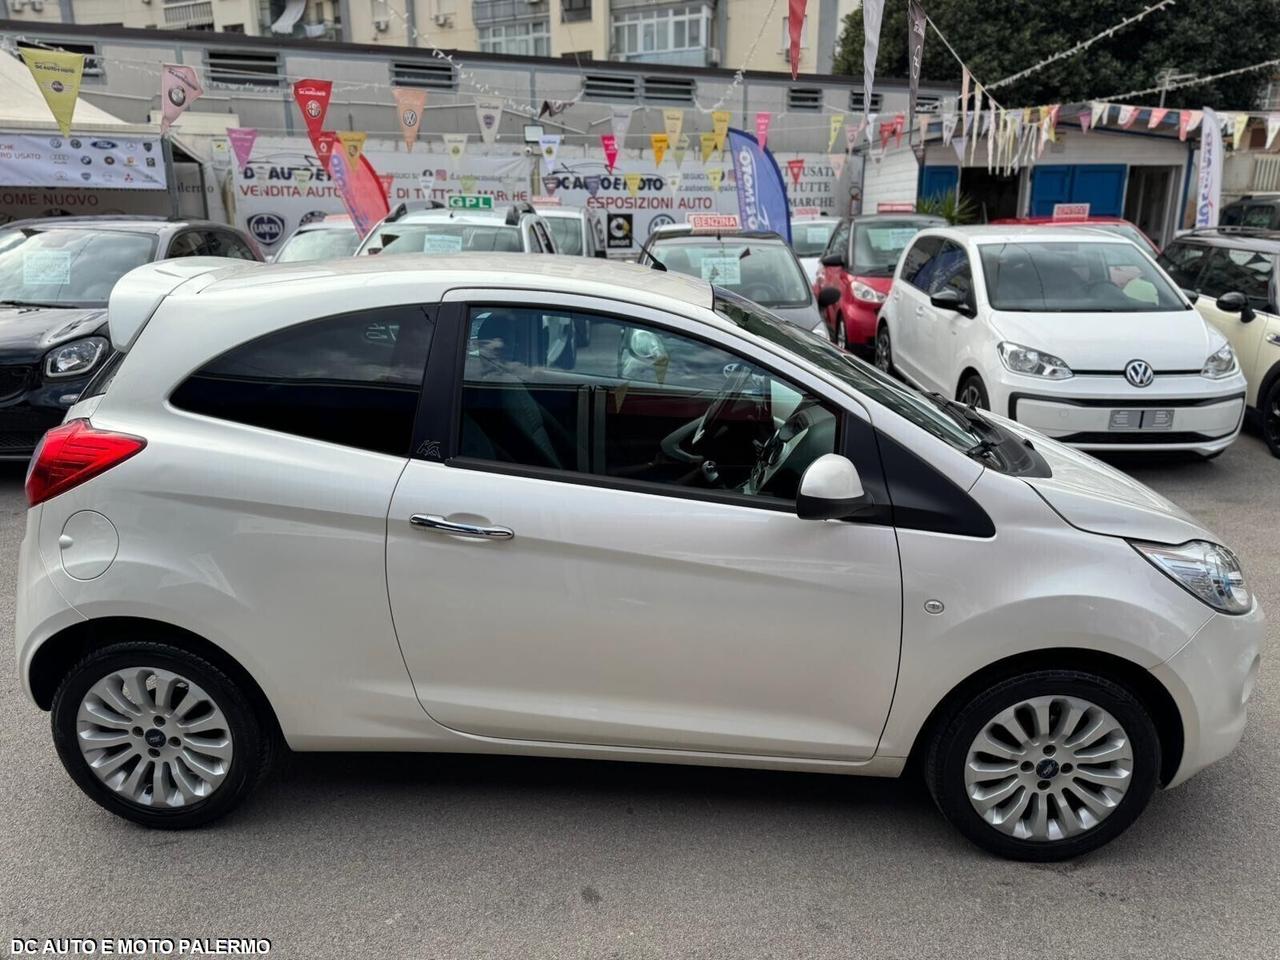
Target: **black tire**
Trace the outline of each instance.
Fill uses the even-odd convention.
[[[887,322],[881,320],[878,325],[874,347],[874,362],[878,369],[890,376],[894,376],[896,372],[893,362],[892,344]]]
[[[961,383],[957,395],[957,400],[971,405],[982,410],[990,410],[989,396],[981,377],[977,374],[970,374]],[[966,399],[967,395],[972,399]]]
[[[938,723],[926,755],[924,771],[928,788],[943,815],[972,842],[988,852],[1010,859],[1035,862],[1065,861],[1101,847],[1124,831],[1146,807],[1161,777],[1161,752],[1158,734],[1148,711],[1130,691],[1105,677],[1077,670],[1039,670],[999,682],[961,705]],[[1008,835],[985,821],[970,801],[964,781],[969,749],[981,730],[1004,710],[1031,698],[1049,696],[1078,697],[1108,712],[1124,728],[1134,760],[1127,790],[1111,813],[1093,826],[1073,836],[1054,840],[1022,839]]]
[[[842,351],[848,351],[847,328],[847,322],[845,317],[837,310],[834,340],[835,345]]]
[[[1264,439],[1271,454],[1276,457],[1280,458],[1280,375],[1272,381],[1264,397],[1260,398],[1258,410],[1260,424]]]
[[[203,658],[163,642],[131,641],[112,644],[87,655],[67,671],[55,693],[51,710],[51,724],[54,743],[62,763],[76,784],[93,800],[108,811],[142,825],[160,829],[184,829],[204,825],[230,812],[260,783],[272,764],[276,747],[274,727],[258,715],[244,691],[223,670]],[[91,769],[78,744],[77,716],[82,700],[94,684],[115,671],[138,667],[171,671],[201,688],[226,718],[232,745],[232,756],[223,779],[208,796],[175,808],[145,806],[109,788]]]

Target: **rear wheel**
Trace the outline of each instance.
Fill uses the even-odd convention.
[[[1280,457],[1280,377],[1276,377],[1259,406],[1263,435],[1269,449],[1273,456]]]
[[[835,343],[840,350],[844,351],[848,349],[847,320],[837,312],[836,319]]]
[[[90,653],[67,672],[55,694],[50,714],[54,741],[63,765],[79,787],[103,808],[145,826],[173,829],[197,826],[218,818],[240,803],[262,778],[272,759],[273,741],[244,693],[224,671],[200,657],[162,642],[120,642]]]
[[[980,376],[976,374],[970,374],[962,383],[957,395],[957,400],[963,404],[983,410],[989,410],[990,406],[987,391]]]
[[[875,366],[888,375],[893,375],[894,371],[891,338],[887,323],[881,321],[878,327],[875,342]]]
[[[1125,830],[1145,808],[1160,778],[1160,743],[1150,713],[1127,689],[1103,677],[1081,671],[1044,669],[1006,680],[972,698],[941,723],[929,749],[925,767],[929,788],[942,813],[971,841],[988,851],[1014,860],[1062,861],[1097,849]]]

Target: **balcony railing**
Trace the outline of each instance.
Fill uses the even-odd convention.
[[[499,22],[530,19],[546,19],[548,15],[548,0],[472,0],[472,20],[477,25],[487,25]]]
[[[185,28],[201,26],[212,27],[214,22],[213,13],[213,5],[211,0],[194,0],[194,2],[172,3],[164,5],[164,19],[166,27]]]

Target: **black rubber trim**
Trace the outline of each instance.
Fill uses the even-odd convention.
[[[990,517],[969,494],[910,451],[882,432],[877,432],[877,438],[895,527],[986,539],[995,536],[996,529]]]
[[[447,458],[453,439],[453,425],[460,417],[455,405],[460,401],[452,387],[458,374],[459,342],[462,332],[463,305],[453,302],[444,302],[435,307],[435,326],[428,354],[426,372],[415,424],[411,457],[440,463]]]
[[[1215,441],[1232,436],[1235,430],[1219,435],[1211,435],[1189,432],[1155,431],[1129,432],[1084,432],[1053,438],[1058,442],[1070,444],[1139,444],[1152,445],[1175,444],[1192,444]]]
[[[1125,375],[1123,370],[1082,370],[1073,368],[1073,375],[1078,376],[1113,377],[1123,379]],[[1192,370],[1155,370],[1156,377],[1201,375],[1202,371],[1200,368]]]
[[[1156,397],[1149,399],[1110,399],[1072,398],[1014,392],[1009,397],[1009,418],[1017,421],[1017,404],[1023,400],[1030,400],[1074,406],[1097,408],[1187,408],[1213,405],[1244,399],[1246,395],[1242,393],[1218,397],[1190,399],[1176,399]]]

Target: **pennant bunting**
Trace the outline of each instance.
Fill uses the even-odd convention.
[[[861,136],[861,133],[866,123],[865,115],[863,115],[857,124],[846,124],[845,129],[845,139],[846,153],[851,153],[857,145]]]
[[[715,133],[702,133],[699,138],[700,140],[700,152],[701,162],[704,164],[708,161],[712,153],[716,151],[717,147],[717,141]]]
[[[731,111],[725,110],[717,110],[712,112],[713,133],[716,151],[723,151],[727,134],[731,120]]]
[[[487,146],[493,146],[495,142],[500,129],[503,112],[503,103],[500,99],[492,98],[477,99],[475,106],[478,124],[483,143]]]
[[[681,134],[674,142],[673,154],[677,168],[683,165],[690,143],[690,138],[688,134]]]
[[[465,154],[468,137],[468,134],[462,133],[447,133],[442,135],[442,139],[444,143],[447,154],[454,160],[458,160]]]
[[[1088,109],[1079,112],[1077,119],[1082,133],[1087,134],[1092,124],[1092,110]]]
[[[322,168],[328,172],[332,156],[335,151],[335,146],[337,139],[336,133],[322,130],[317,133],[312,142],[317,158]]]
[[[1280,134],[1280,113],[1270,113],[1266,119],[1266,130],[1265,149],[1270,150]]]
[[[63,137],[69,136],[83,72],[84,54],[45,50],[29,47],[19,47],[19,54],[31,73]]]
[[[539,140],[539,148],[543,163],[543,170],[549,174],[555,171],[562,138],[562,134],[543,134]]]
[[[624,182],[629,196],[633,198],[638,195],[639,190],[642,179],[641,173],[626,173],[624,176]]]
[[[952,145],[961,164],[965,162],[965,150],[967,143],[967,138],[963,136],[953,138]]]
[[[961,98],[960,97],[961,117],[960,128],[962,135],[967,135],[968,119],[968,106],[970,82],[970,75],[967,67],[962,67]]]
[[[610,119],[612,134],[618,147],[624,147],[633,113],[635,108],[631,107],[612,107]]]
[[[835,113],[829,119],[829,137],[827,151],[829,153],[833,152],[840,133],[844,125],[845,117],[844,113]]]
[[[1159,107],[1151,108],[1147,126],[1150,129],[1155,129],[1162,123],[1169,111],[1167,108]]]
[[[665,184],[673,194],[678,193],[682,180],[682,174],[678,172],[665,175]]]
[[[464,175],[459,178],[459,185],[463,193],[471,194],[475,192],[478,183],[477,178],[473,175]]]
[[[954,135],[957,123],[956,98],[950,97],[942,99],[940,110],[942,119],[941,126],[941,137],[944,145],[949,145]]]
[[[1237,113],[1232,116],[1233,127],[1232,128],[1232,146],[1235,151],[1239,151],[1251,116],[1247,113]]]
[[[613,172],[618,154],[618,146],[615,134],[606,134],[601,136],[601,144],[605,159],[607,171],[611,174]]]
[[[253,147],[258,135],[257,128],[227,128],[226,133],[238,167],[242,171],[249,165]]]
[[[367,133],[354,131],[341,131],[336,134],[337,140],[342,145],[347,157],[353,164],[358,161],[362,153],[367,137]]]
[[[423,169],[419,175],[419,187],[425,199],[430,199],[436,178],[436,171],[434,167],[429,167]]]
[[[599,175],[589,175],[584,178],[584,183],[588,191],[590,197],[595,198],[601,189],[602,179]]]
[[[1102,101],[1092,101],[1090,107],[1092,126],[1095,128],[1106,122],[1109,111],[1110,104]]]
[[[162,108],[161,131],[162,135],[167,132],[173,122],[201,96],[204,92],[193,68],[186,65],[162,64]]]
[[[757,112],[755,119],[755,129],[756,139],[762,149],[766,149],[768,132],[771,118],[771,112]]]
[[[427,97],[427,90],[412,88],[393,87],[392,91],[403,138],[407,152],[411,152],[418,138],[420,130]]]
[[[787,160],[787,169],[794,185],[798,187],[804,172],[804,168],[805,164],[802,158]]]
[[[315,144],[317,138],[323,129],[332,94],[332,82],[327,80],[303,79],[294,83],[292,89],[294,98],[302,114],[309,138]]]
[[[1117,123],[1123,129],[1129,129],[1137,119],[1138,115],[1138,108],[1134,106],[1129,106],[1123,105],[1118,107]]]
[[[712,191],[715,192],[719,191],[724,177],[724,169],[716,167],[707,169],[707,179]]]
[[[906,128],[906,116],[902,113],[896,114],[892,123],[892,129],[895,141],[895,147],[901,147],[903,134]]]
[[[684,110],[680,108],[671,108],[662,110],[664,130],[670,144],[676,144],[682,132],[684,120]]]
[[[389,203],[390,203],[394,179],[394,175],[390,174],[379,174],[378,180]]]
[[[665,133],[655,133],[650,135],[650,142],[654,157],[654,164],[659,167],[662,163],[669,145],[669,139]]]

